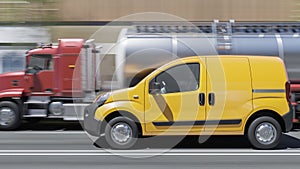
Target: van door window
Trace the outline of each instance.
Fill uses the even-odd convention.
[[[150,86],[149,84],[150,89],[149,92],[152,93],[153,89],[160,90],[157,92],[156,90],[156,93],[165,94],[169,93],[184,92],[197,90],[199,87],[199,81],[200,67],[199,63],[187,63],[189,64],[184,64],[175,66],[170,68],[156,76],[155,78],[150,81]]]

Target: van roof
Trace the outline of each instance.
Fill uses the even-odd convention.
[[[178,59],[177,60],[186,61],[190,60],[191,59],[196,59],[203,58],[201,59],[208,58],[248,58],[252,60],[254,60],[258,59],[262,61],[277,60],[281,62],[282,62],[282,59],[280,57],[276,56],[268,56],[252,55],[206,55],[204,56],[193,56],[185,57]],[[176,63],[176,59],[175,61]]]
[[[272,57],[270,58],[279,57],[277,56],[269,56],[253,55],[206,55],[204,56],[194,56],[184,57],[184,59],[189,59],[190,57],[190,59],[194,58],[198,58],[198,57],[202,58],[211,57],[219,57],[226,58],[231,57],[229,58],[236,57],[241,57],[239,58],[244,57],[242,58],[249,57],[258,57],[262,58],[266,57],[264,58],[268,58]]]

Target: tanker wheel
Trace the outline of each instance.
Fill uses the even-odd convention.
[[[258,118],[251,123],[249,127],[247,135],[248,137],[249,142],[251,143],[254,148],[261,149],[273,149],[279,144],[282,130],[280,125],[277,120],[271,117],[265,116]]]
[[[0,103],[0,130],[11,130],[15,129],[19,127],[21,123],[21,119],[19,109],[17,105],[17,104],[14,103],[9,101],[3,101],[1,102]]]
[[[116,117],[108,122],[105,128],[105,138],[106,142],[110,148],[115,149],[129,149],[133,147],[137,141],[138,137],[138,130],[137,126],[134,121],[126,117]]]

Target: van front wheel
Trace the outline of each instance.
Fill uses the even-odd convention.
[[[137,140],[138,134],[138,130],[137,126],[134,121],[126,117],[116,117],[108,122],[105,128],[105,139],[108,145],[113,149],[128,149],[132,148],[135,144]]]
[[[279,143],[281,135],[282,130],[280,124],[274,118],[266,116],[262,117],[260,117],[253,121],[250,125],[247,133],[248,139],[251,144],[254,148],[261,149],[272,149],[276,147]]]

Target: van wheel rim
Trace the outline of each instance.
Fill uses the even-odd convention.
[[[256,139],[259,143],[267,145],[268,144],[270,144],[274,142],[277,136],[277,131],[274,125],[268,122],[263,122],[256,127],[255,134]]]
[[[111,137],[114,142],[121,145],[127,144],[132,138],[132,131],[131,127],[127,123],[122,122],[115,124],[111,129]]]
[[[12,108],[7,107],[3,107],[1,108],[0,109],[0,125],[5,126],[11,124],[15,119],[15,114],[14,110],[10,109]]]

